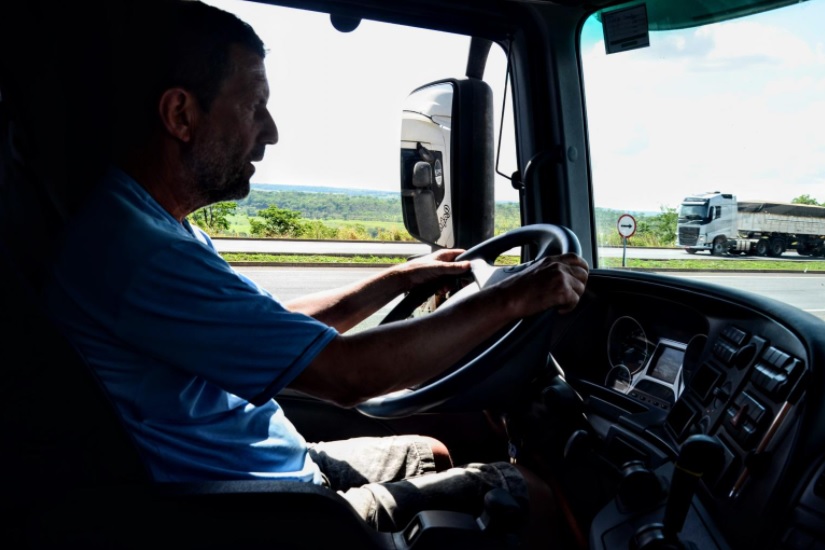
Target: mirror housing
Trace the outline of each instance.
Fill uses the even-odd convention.
[[[400,156],[402,212],[406,228],[415,238],[439,248],[469,248],[493,236],[494,208],[494,135],[492,89],[480,79],[469,78],[464,80],[447,79],[434,82],[418,88],[409,95],[403,106]]]

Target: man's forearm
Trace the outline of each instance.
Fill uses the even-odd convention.
[[[451,307],[440,309],[425,317],[381,325],[356,334],[340,336],[328,345],[305,372],[296,379],[292,386],[297,389],[344,406],[352,406],[368,398],[419,384],[436,376],[457,362],[508,323],[517,319],[503,294],[482,291]]]
[[[363,280],[341,288],[324,291],[292,300],[285,305],[292,311],[304,313],[313,317],[343,333],[360,323],[407,289],[403,276],[399,271],[390,268]]]
[[[512,321],[552,308],[564,313],[574,308],[585,288],[588,266],[579,256],[566,255],[560,257],[543,259],[516,274],[466,297],[448,307],[441,307],[428,316],[381,325],[356,334],[340,336],[333,340],[293,382],[294,388],[345,406],[352,406],[368,398],[420,384],[440,374]]]
[[[470,266],[469,262],[455,262],[455,258],[463,251],[457,250],[443,249],[432,254],[393,266],[364,280],[342,288],[318,293],[291,301],[286,304],[289,309],[307,314],[335,328],[340,332],[345,332],[367,318],[400,294],[416,286],[446,275],[458,275],[467,271]]]

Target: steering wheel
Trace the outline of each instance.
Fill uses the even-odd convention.
[[[506,398],[509,387],[522,384],[538,365],[544,366],[549,335],[553,324],[554,310],[547,311],[515,321],[469,353],[452,367],[424,384],[367,400],[355,408],[363,414],[377,418],[395,418],[433,410],[468,410],[485,406]],[[483,242],[457,256],[456,261],[470,260],[472,281],[449,298],[441,307],[450,307],[465,297],[517,273],[545,257],[571,252],[581,254],[580,244],[574,233],[566,227],[548,224],[536,224],[521,227]],[[445,284],[443,280],[415,288],[382,320],[382,324],[409,318],[415,309]],[[494,266],[495,260],[504,252],[521,246],[531,246],[533,260],[513,266]],[[508,368],[499,368],[506,363]]]

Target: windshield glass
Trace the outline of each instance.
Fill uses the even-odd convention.
[[[580,45],[586,101],[594,202],[597,210],[598,267],[660,269],[762,292],[766,277],[753,274],[757,270],[825,271],[823,235],[823,223],[806,219],[808,229],[765,230],[764,219],[777,203],[825,204],[825,1],[815,0],[710,24],[672,30],[650,30],[682,25],[661,17],[662,2],[635,3],[610,9],[616,11],[635,7],[620,20],[606,10],[592,14],[583,25]],[[625,242],[617,232],[617,219],[625,213],[636,217],[637,232]],[[743,216],[738,210],[745,201],[760,203],[762,216]],[[612,41],[610,33],[623,31],[637,29],[640,40]],[[775,296],[809,310],[804,294]],[[721,206],[682,205],[707,199]],[[623,265],[621,247],[627,245],[627,260]],[[662,19],[644,22],[646,6],[648,16]],[[731,273],[708,273],[710,267]],[[742,271],[752,273],[746,283]],[[691,227],[679,228],[680,220]]]
[[[679,210],[679,220],[701,220],[707,216],[707,204],[698,205],[682,204]]]

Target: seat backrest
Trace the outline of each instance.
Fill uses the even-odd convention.
[[[41,159],[44,140],[33,140],[25,114],[30,107],[26,99],[14,104],[15,99],[24,95],[20,89],[14,95],[3,82],[20,75],[5,72],[0,75],[0,309],[3,315],[0,343],[0,434],[3,442],[0,453],[4,476],[0,513],[6,527],[20,524],[30,508],[45,497],[93,485],[145,482],[149,477],[135,446],[99,382],[77,352],[43,313],[37,291],[49,249],[48,239],[55,234],[61,221],[40,178],[42,173],[26,155]]]
[[[21,122],[18,108],[3,91],[3,74],[0,70],[0,309],[4,321],[0,326],[0,460],[5,476],[0,493],[0,538],[9,547],[145,548],[162,539],[177,548],[207,548],[231,546],[297,548],[330,546],[349,541],[345,546],[376,549],[391,546],[391,534],[380,534],[368,528],[339,494],[313,484],[295,482],[249,481],[167,484],[154,483],[118,412],[92,369],[44,312],[39,292],[51,237],[60,230],[60,214],[50,204],[52,200],[38,164],[50,156],[36,151],[44,145],[41,138],[31,140],[31,127]],[[26,231],[26,220],[50,219],[49,228],[35,223],[36,235]]]

